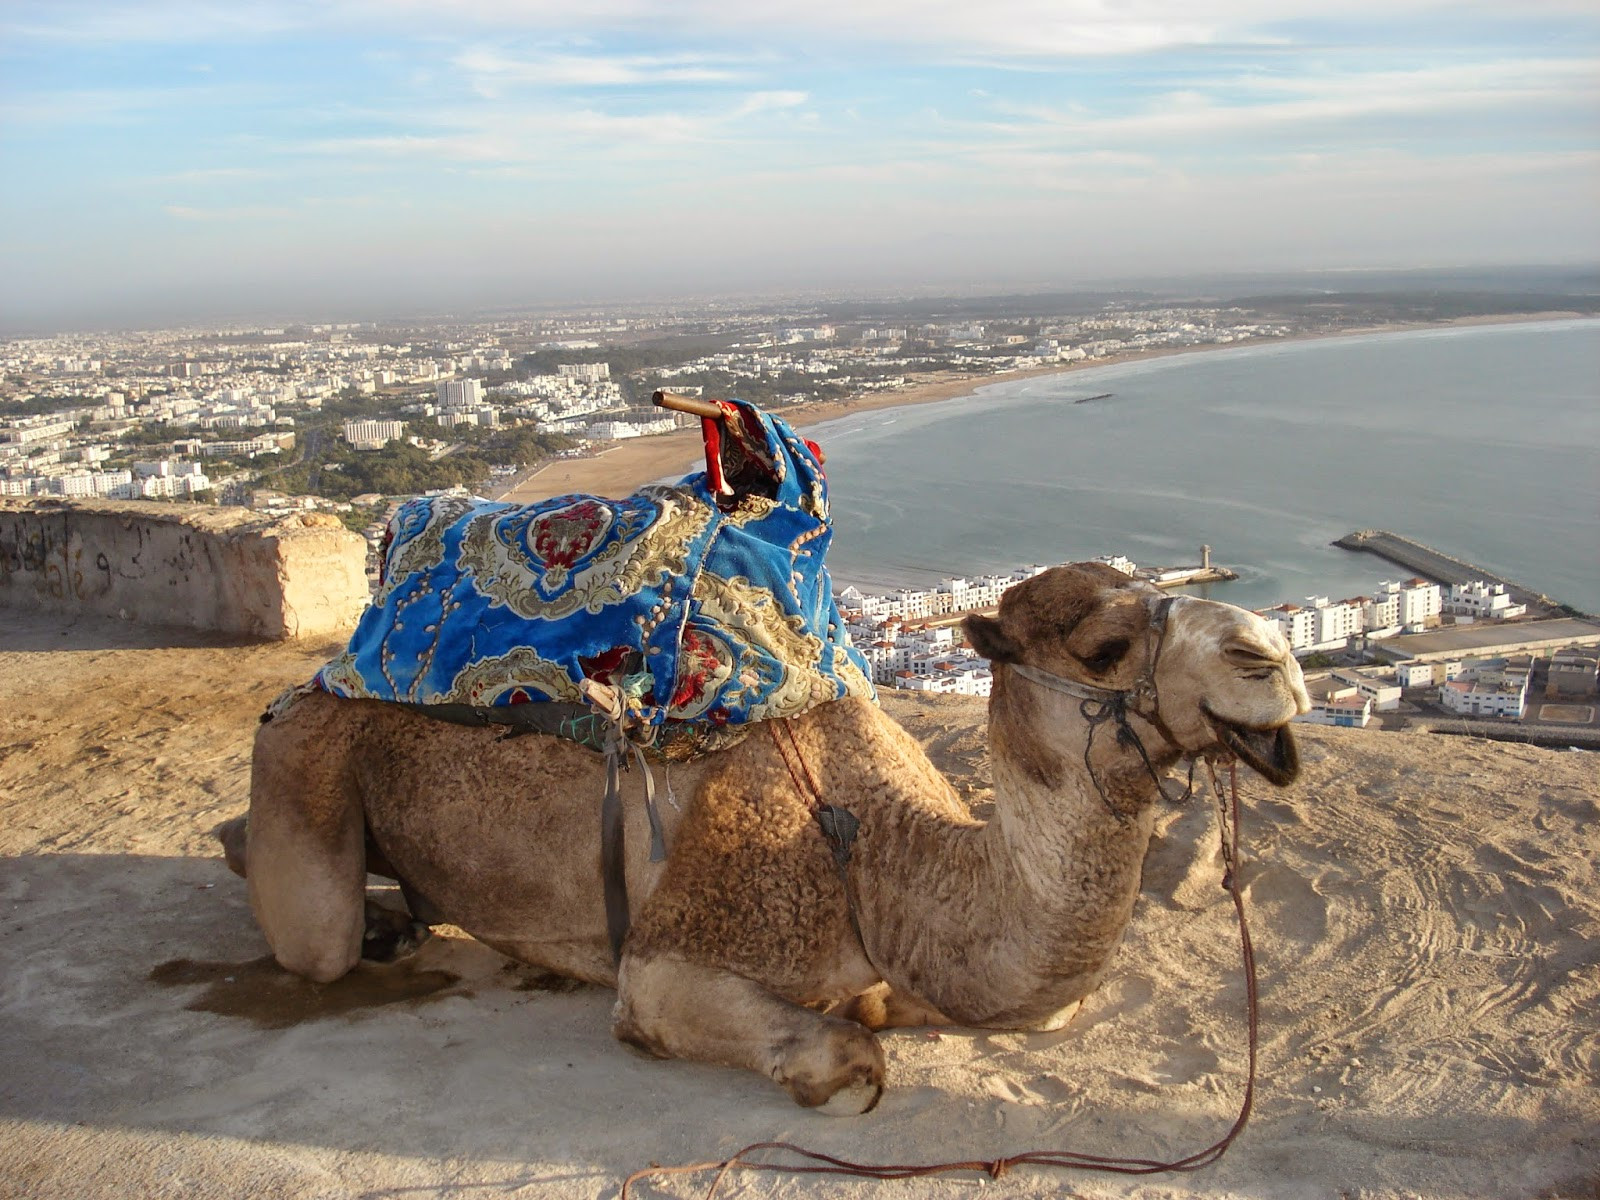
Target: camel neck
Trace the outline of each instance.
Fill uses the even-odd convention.
[[[1019,1026],[1044,1023],[1093,989],[1112,956],[1131,914],[1152,826],[1156,784],[1135,752],[1116,744],[1116,726],[1108,724],[1093,735],[1070,697],[1026,695],[999,682],[989,710],[997,814],[987,823],[957,821],[924,806],[916,819],[903,821],[873,851],[893,860],[899,894],[873,898],[871,956],[891,982],[963,1023]]]

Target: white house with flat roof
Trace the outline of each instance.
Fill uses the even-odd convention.
[[[1396,668],[1397,678],[1402,688],[1427,688],[1437,686],[1460,677],[1464,666],[1460,660],[1414,661],[1397,664]]]
[[[1336,670],[1331,673],[1332,679],[1347,687],[1352,687],[1372,702],[1373,711],[1382,712],[1395,711],[1399,707],[1402,689],[1398,682],[1366,671]]]
[[[1358,728],[1364,728],[1371,721],[1372,701],[1353,687],[1341,687],[1329,690],[1322,699],[1313,701],[1309,711],[1293,718],[1299,722]]]
[[[1099,555],[1094,561],[1105,564],[1126,575],[1132,576],[1136,569],[1136,564],[1125,555]]]
[[[1447,682],[1440,690],[1440,704],[1449,711],[1463,716],[1491,716],[1501,718],[1520,719],[1525,715],[1527,684],[1526,677],[1520,683],[1508,678],[1486,677],[1474,680],[1460,679]]]
[[[1514,603],[1504,584],[1491,585],[1483,581],[1472,581],[1463,583],[1451,584],[1442,599],[1442,612],[1473,619],[1503,620],[1526,615],[1526,605]]]
[[[1416,576],[1403,582],[1384,581],[1375,599],[1394,597],[1398,602],[1398,623],[1408,632],[1417,632],[1437,624],[1442,608],[1441,586]]]

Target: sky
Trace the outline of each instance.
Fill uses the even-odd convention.
[[[353,319],[737,294],[1070,287],[1098,280],[1207,273],[1600,262],[1600,8],[1590,0],[1117,0],[146,0],[0,0],[0,328],[132,326],[262,315]]]

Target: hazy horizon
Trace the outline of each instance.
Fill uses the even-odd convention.
[[[285,314],[348,320],[715,295],[1065,290],[1138,277],[1600,262],[1600,9],[1563,0],[1504,7],[1485,3],[1151,3],[1117,16],[1088,1],[850,5],[822,0],[800,9],[611,0],[585,7],[504,0],[272,0],[246,5],[209,0],[18,0],[0,16],[0,158],[10,184],[0,202],[0,329],[150,327]]]

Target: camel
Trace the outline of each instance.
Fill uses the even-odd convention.
[[[1287,722],[1309,707],[1299,667],[1277,628],[1241,608],[1192,597],[1170,598],[1099,563],[1055,567],[1007,591],[995,617],[968,615],[963,630],[995,670],[988,716],[996,812],[977,821],[911,737],[870,699],[846,698],[759,726],[740,743],[666,770],[678,806],[662,803],[668,855],[652,863],[642,804],[626,815],[626,876],[632,925],[616,962],[608,941],[600,871],[601,756],[565,740],[442,723],[383,702],[309,694],[258,729],[249,812],[219,830],[232,867],[247,878],[253,911],[280,965],[315,982],[337,980],[362,957],[366,872],[398,877],[418,919],[453,923],[510,958],[616,989],[613,1035],[647,1053],[754,1069],[779,1083],[799,1105],[838,1115],[868,1112],[882,1094],[886,1062],[874,1030],[928,1022],[1025,1031],[1060,1028],[1103,977],[1133,912],[1163,774],[1187,756],[1236,757],[1278,786],[1292,781],[1299,764]],[[849,811],[860,827],[841,868],[816,816],[819,804]]]

